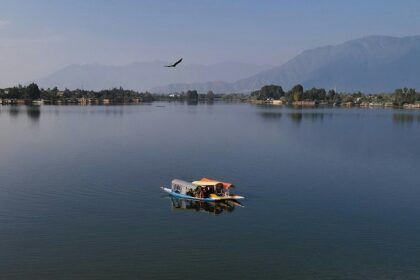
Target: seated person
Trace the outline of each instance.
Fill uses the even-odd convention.
[[[216,186],[216,194],[219,195],[223,195],[224,193],[223,192],[223,188],[219,186]]]

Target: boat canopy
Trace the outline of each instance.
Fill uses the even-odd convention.
[[[218,183],[219,183],[223,184],[223,188],[226,189],[232,188],[236,187],[232,184],[227,182],[224,182],[212,179],[206,178],[202,178],[201,177],[200,182],[212,182],[213,184]]]
[[[195,189],[193,188],[197,187],[189,182],[177,179],[173,179],[175,180],[172,180],[172,187],[178,187],[190,189]]]
[[[201,181],[194,181],[191,183],[197,186],[218,186],[218,184],[221,188],[223,184],[221,182],[217,181],[205,181],[199,180]]]

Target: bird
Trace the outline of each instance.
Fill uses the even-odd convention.
[[[165,65],[165,67],[175,67],[184,59],[182,58],[178,60],[178,61],[171,65]]]

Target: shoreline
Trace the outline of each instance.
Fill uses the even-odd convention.
[[[420,110],[420,103],[406,103],[401,106],[393,104],[388,102],[384,103],[367,102],[359,103],[350,103],[350,102],[335,104],[327,103],[312,101],[300,101],[289,103],[281,102],[276,102],[277,100],[264,101],[256,100],[251,100],[246,102],[255,105],[260,105],[276,107],[281,107],[286,106],[284,107],[301,108],[372,108],[395,109]]]
[[[285,106],[314,108],[319,106],[332,107],[356,107],[377,108],[420,109],[420,93],[413,88],[400,88],[391,93],[365,94],[361,92],[337,92],[332,89],[328,90],[324,88],[311,88],[306,90],[299,83],[286,92],[280,85],[266,85],[259,89],[250,93],[231,93],[227,94],[210,92],[200,93],[196,90],[189,90],[185,92],[168,94],[141,92],[119,88],[106,89],[98,91],[78,89],[61,91],[56,87],[52,89],[39,88],[37,84],[32,83],[25,87],[19,86],[0,90],[0,104],[25,105],[132,105],[163,101],[170,102],[185,102],[191,105],[218,102],[240,102],[259,105]]]
[[[405,104],[402,106],[386,103],[372,103],[350,104],[346,103],[337,104],[306,102],[280,103],[280,102],[253,100],[219,100],[218,99],[211,101],[205,101],[201,100],[197,101],[185,100],[160,100],[145,102],[136,100],[135,102],[129,101],[124,103],[105,100],[99,100],[79,102],[77,100],[67,101],[33,100],[35,101],[27,100],[4,100],[0,100],[0,106],[31,106],[35,107],[46,106],[122,106],[145,105],[151,105],[154,103],[180,103],[190,105],[210,105],[220,103],[244,103],[257,106],[278,107],[282,107],[299,109],[306,108],[304,109],[319,108],[347,108],[384,109],[393,109],[416,110],[420,110],[420,103],[409,104]]]

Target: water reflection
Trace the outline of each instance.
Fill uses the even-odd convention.
[[[171,197],[171,205],[173,210],[188,210],[196,212],[205,212],[213,214],[218,215],[224,212],[226,213],[230,213],[234,211],[236,206],[243,206],[237,201],[212,202],[207,202],[183,199]]]
[[[288,115],[291,121],[298,124],[301,123],[303,116],[303,114],[299,112],[295,112],[293,113],[289,113]]]
[[[109,109],[111,108],[107,108],[105,111],[105,114],[108,115],[116,115],[123,116],[124,114],[124,108],[122,106],[118,106],[120,107]]]
[[[16,105],[10,105],[9,112],[10,116],[14,118],[15,118],[20,114],[21,110],[20,111],[20,106]]]
[[[278,119],[282,117],[282,113],[280,112],[259,112],[260,116],[264,117],[262,118],[271,119]]]
[[[410,124],[414,122],[420,122],[420,115],[409,114],[399,113],[395,113],[397,114],[393,114],[393,122],[399,124]]]
[[[29,106],[13,105],[9,105],[7,110],[9,114],[12,118],[16,118],[20,115],[26,113],[30,120],[37,121],[39,120],[41,114],[41,110],[40,106],[31,105]]]
[[[334,114],[332,113],[318,112],[307,112],[297,111],[289,112],[269,111],[262,111],[264,112],[259,112],[259,115],[264,118],[272,120],[279,119],[284,115],[287,115],[291,121],[297,124],[301,124],[302,120],[319,121],[317,120],[323,121],[325,117],[330,117]]]
[[[40,117],[41,111],[40,106],[27,106],[27,114],[30,119],[34,121],[38,121]]]
[[[187,100],[187,105],[198,105],[198,100]]]
[[[328,117],[332,117],[332,113],[318,112],[291,112],[293,113],[288,113],[288,115],[291,121],[295,123],[299,124],[303,121],[301,120],[319,121],[323,121],[326,116]]]

